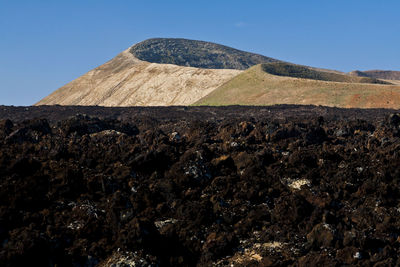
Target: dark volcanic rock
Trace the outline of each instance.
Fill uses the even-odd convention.
[[[7,120],[1,120],[0,123],[0,134],[3,138],[5,137],[12,132],[13,124],[10,119],[5,119]]]
[[[187,66],[212,69],[236,69],[243,70],[255,65],[262,63],[274,62],[278,62],[278,60],[260,55],[242,51],[225,46],[213,43],[201,41],[183,39],[167,38],[156,38],[146,40],[135,45],[130,50],[130,52],[139,59],[153,63],[172,64],[183,66]]]
[[[400,188],[398,119],[393,111],[371,111],[335,110],[312,107],[284,107],[270,107],[270,112],[264,107],[186,108],[120,109],[47,107],[24,109],[7,107],[12,121],[0,110],[0,164],[0,266],[36,265],[41,266],[118,266],[274,266],[359,265],[394,266],[400,263]],[[360,120],[357,114],[363,114],[364,120]],[[50,108],[54,111],[44,118]]]

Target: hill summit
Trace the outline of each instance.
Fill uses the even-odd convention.
[[[81,76],[60,88],[40,101],[35,105],[88,105],[111,106],[152,106],[189,105],[197,101],[243,71],[234,68],[242,68],[247,64],[251,64],[257,59],[262,61],[262,56],[252,54],[210,43],[177,39],[152,39],[140,43],[129,48],[118,55],[111,60]],[[212,53],[219,56],[209,56],[217,60],[222,59],[221,63],[207,59],[206,45],[215,48]],[[232,66],[232,69],[210,69],[214,65],[222,66]],[[191,67],[196,65],[209,66],[201,68]],[[247,59],[242,57],[248,54],[252,59]],[[184,49],[186,53],[178,54]]]
[[[279,62],[279,60],[253,53],[243,51],[222,45],[209,42],[176,38],[153,38],[141,42],[131,47],[129,51],[137,58],[141,60],[153,63],[172,64],[182,66],[210,69],[230,69],[245,70],[252,66],[262,63]]]

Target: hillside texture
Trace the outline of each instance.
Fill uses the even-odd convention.
[[[262,64],[262,69],[266,72],[273,75],[284,76],[298,78],[318,80],[336,82],[361,83],[387,84],[390,84],[384,81],[373,78],[367,77],[360,77],[349,75],[342,73],[325,70],[311,68],[311,67],[304,66],[281,62],[275,62],[277,63]]]
[[[166,64],[158,64],[142,61],[136,58],[126,50],[110,61],[62,87],[36,104],[37,105],[88,105],[111,106],[154,106],[177,105],[188,105],[193,103],[206,95],[241,72],[240,70],[208,69],[203,69]]]
[[[260,55],[242,51],[230,47],[208,42],[183,39],[158,38],[146,40],[131,47],[130,52],[136,57],[141,60],[153,63],[172,64],[183,66],[187,66],[210,69],[236,69],[243,70],[259,63],[278,62],[278,60]]]
[[[265,72],[265,65],[257,65],[237,76],[214,91],[202,99],[195,103],[195,105],[263,105],[286,104],[308,104],[329,106],[344,107],[373,108],[373,107],[396,108],[400,107],[400,86],[377,84],[323,81],[310,79],[298,78],[274,75]]]
[[[116,267],[173,266],[291,266],[296,267],[323,266],[400,266],[400,169],[400,117],[388,110],[352,110],[311,106],[237,107],[157,107],[115,108],[93,107],[0,107],[0,267],[27,266],[112,266]],[[83,112],[89,115],[69,115]]]
[[[368,71],[354,71],[349,74],[362,77],[367,77],[379,79],[390,80],[400,80],[400,71],[394,71],[376,70],[372,70]]]

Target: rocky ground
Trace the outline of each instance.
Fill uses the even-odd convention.
[[[400,154],[400,117],[390,110],[345,110],[310,106],[242,107],[101,108],[96,107],[1,107],[0,112],[0,266],[234,266],[344,266],[348,265],[371,266],[394,266],[400,264]]]

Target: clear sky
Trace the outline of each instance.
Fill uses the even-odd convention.
[[[145,39],[155,37],[176,37],[209,41],[299,64],[332,69],[343,71],[377,69],[400,70],[400,0],[280,0],[248,1],[222,0],[207,1],[151,0],[143,1],[121,0],[0,0],[0,105],[31,105],[63,85],[109,60],[130,46]]]

